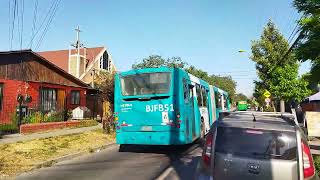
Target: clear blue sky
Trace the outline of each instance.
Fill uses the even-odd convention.
[[[187,0],[152,0],[126,1],[118,0],[108,1],[96,0],[92,1],[84,0],[65,0],[60,3],[56,15],[38,49],[36,45],[40,36],[35,37],[33,51],[68,49],[68,45],[75,40],[75,28],[78,24],[83,31],[80,35],[84,43],[88,47],[105,45],[111,54],[119,71],[129,70],[132,64],[152,54],[158,54],[164,57],[180,56],[185,61],[212,74],[231,75],[237,83],[237,92],[241,92],[251,96],[253,89],[253,81],[256,77],[254,63],[249,60],[251,40],[258,39],[265,25],[270,18],[274,21],[284,35],[288,38],[294,27],[299,16],[293,7],[291,0],[270,0],[266,1],[248,0],[235,1],[199,0],[195,1]],[[0,0],[0,37],[1,41],[0,51],[10,50],[9,31],[10,22],[9,17],[9,0]],[[30,41],[35,0],[25,0],[22,48],[27,49]],[[36,28],[39,27],[51,5],[56,0],[39,0]],[[18,31],[16,23],[12,49],[20,49],[20,44]],[[301,73],[309,69],[310,64],[302,64]],[[238,54],[239,49],[247,50],[247,53]],[[21,6],[23,0],[17,0]]]

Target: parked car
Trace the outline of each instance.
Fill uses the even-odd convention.
[[[274,113],[261,113],[257,112],[251,113],[231,113],[227,116],[215,122],[212,126],[206,138],[202,157],[197,168],[196,179],[231,180],[249,180],[254,179],[265,180],[310,180],[317,179],[315,168],[311,152],[304,134],[298,126],[291,115],[287,115]]]

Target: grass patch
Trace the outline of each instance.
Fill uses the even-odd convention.
[[[318,155],[313,155],[313,158],[315,166],[317,173],[318,174],[320,174],[320,156]]]
[[[0,178],[7,176],[13,176],[26,171],[33,169],[34,167],[38,167],[38,164],[46,161],[70,154],[86,151],[88,153],[93,151],[93,149],[99,147],[108,143],[114,142],[115,134],[104,134],[102,130],[97,130],[79,134],[69,135],[47,138],[15,143],[10,144],[0,145]],[[49,167],[52,163],[49,163]]]

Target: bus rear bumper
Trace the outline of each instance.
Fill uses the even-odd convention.
[[[184,135],[184,132],[180,131],[171,131],[167,132],[123,132],[117,133],[116,138],[116,143],[119,144],[130,144],[149,145],[177,145],[188,144],[188,143]]]

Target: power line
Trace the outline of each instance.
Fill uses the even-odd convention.
[[[10,46],[10,50],[12,50],[12,42],[14,38],[14,34],[15,22],[16,17],[17,5],[17,0],[14,0],[13,13],[13,17],[12,24],[11,33]]]
[[[48,30],[55,15],[57,11],[59,4],[61,1],[62,0],[57,0],[55,6],[51,15],[47,24],[46,25],[46,26],[38,42],[36,49],[38,49],[40,46]]]
[[[11,0],[8,0],[8,11],[9,15],[7,16],[9,17],[8,26],[9,32],[8,30],[9,37],[8,35],[9,41],[7,42],[10,42],[11,38]],[[9,50],[12,50],[10,48],[9,46]],[[9,45],[10,47],[10,44]]]
[[[297,28],[298,28],[299,23],[298,23],[302,18],[302,16],[301,16],[295,26],[290,35],[288,39],[289,45],[298,32]]]
[[[8,24],[9,32],[8,30],[9,37],[8,35],[9,41],[7,42],[10,42],[11,33],[10,35],[11,31],[11,0],[8,0],[8,5],[9,19]],[[12,50],[10,48],[9,46],[9,50]],[[10,44],[9,45],[10,47]]]
[[[304,31],[300,31],[299,35],[298,36],[291,46],[290,46],[289,50],[285,53],[281,60],[282,62],[283,60],[283,59],[287,57],[289,53],[290,53],[301,38],[303,38],[304,34]]]
[[[23,28],[24,24],[24,0],[22,0],[22,6],[21,21],[21,27],[20,42],[20,49],[22,50],[23,36],[23,30],[24,26]]]
[[[33,21],[32,30],[32,34],[31,38],[34,36],[35,32],[37,18],[38,6],[38,0],[35,0],[34,10]],[[33,41],[31,41],[31,43],[30,48],[32,45]]]
[[[32,44],[34,39],[36,36],[40,31],[42,27],[45,23],[50,14],[51,12],[52,14],[52,10],[55,5],[55,1],[56,2],[55,0],[51,5],[50,8],[47,13],[45,17],[37,30],[32,37],[28,45],[31,49],[31,44]]]
[[[21,26],[20,22],[21,18],[20,13],[20,8],[19,1],[20,1],[22,0],[17,0],[18,4],[17,2],[17,31],[18,29],[17,38],[18,42],[20,42],[20,38],[22,37],[20,35],[21,31]]]
[[[297,14],[294,18],[292,14],[292,18],[290,20],[288,19],[286,31],[284,31],[288,33],[286,34],[289,34],[291,29],[290,26],[290,22],[296,22],[301,18],[300,15],[301,14]],[[293,15],[294,13],[296,11],[293,11]],[[296,23],[295,25],[297,25]]]

